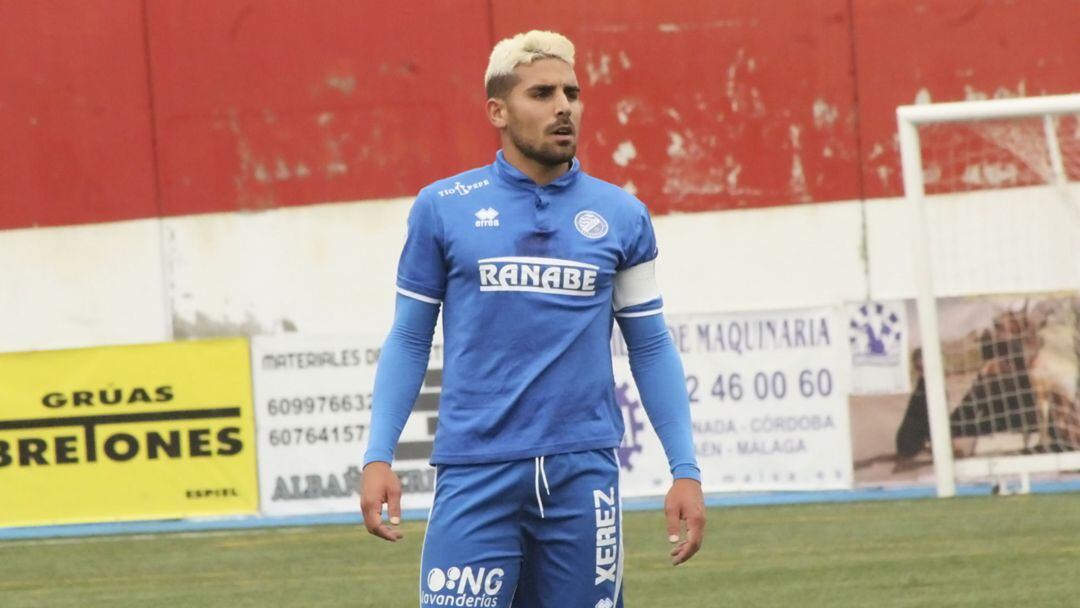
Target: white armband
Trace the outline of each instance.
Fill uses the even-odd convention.
[[[654,300],[661,296],[655,276],[655,260],[651,260],[627,269],[617,272],[614,278],[613,292],[613,308],[617,311]]]

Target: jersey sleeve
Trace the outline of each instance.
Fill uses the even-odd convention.
[[[397,276],[397,291],[402,295],[430,303],[440,303],[445,293],[447,274],[444,252],[443,231],[432,200],[423,190],[414,202],[408,217],[408,232],[399,262]]]
[[[701,481],[701,473],[696,459],[691,422],[689,398],[686,388],[684,368],[662,316],[658,314],[637,318],[619,318],[618,322],[627,344],[631,370],[646,412],[661,442],[669,461],[669,467],[675,479],[686,478]]]
[[[620,271],[628,269],[653,260],[657,257],[658,253],[657,243],[651,219],[647,209],[643,204],[639,204],[639,208],[628,235],[630,238],[624,243],[624,250],[623,263],[615,270]]]
[[[623,264],[618,267],[614,278],[613,305],[616,317],[632,317],[659,314],[662,310],[662,300],[655,277],[655,260],[658,254],[657,242],[649,214],[645,206],[641,205],[628,242],[625,247]]]

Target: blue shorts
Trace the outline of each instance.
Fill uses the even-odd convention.
[[[623,563],[621,501],[618,458],[614,449],[552,455],[533,459],[474,465],[438,465],[434,501],[423,546],[420,587],[420,607],[523,608],[621,608]]]

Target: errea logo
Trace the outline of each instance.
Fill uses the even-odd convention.
[[[468,184],[464,184],[459,181],[456,181],[453,187],[438,191],[438,196],[443,197],[455,194],[461,196],[465,196],[477,189],[490,185],[490,181],[486,179]]]
[[[476,219],[475,226],[479,228],[482,227],[496,227],[500,226],[498,218],[499,212],[493,208],[490,207],[486,208],[482,208],[475,213]]]

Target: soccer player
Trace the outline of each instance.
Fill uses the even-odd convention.
[[[575,156],[582,111],[572,42],[553,32],[530,31],[499,42],[493,49],[485,76],[487,117],[500,134],[502,147],[493,163],[432,184],[420,192],[409,214],[407,239],[399,262],[395,318],[377,369],[369,448],[364,459],[361,507],[368,532],[389,541],[399,541],[401,487],[390,466],[394,449],[423,381],[440,306],[443,314],[445,361],[438,422],[431,461],[436,467],[435,497],[422,550],[420,606],[622,607],[623,558],[618,454],[624,423],[615,398],[610,346],[613,319],[619,323],[627,344],[632,371],[647,413],[665,449],[673,479],[665,504],[672,563],[678,565],[693,556],[701,546],[705,525],[704,503],[691,435],[689,407],[682,365],[667,331],[653,268],[658,249],[645,205],[620,188],[585,174]],[[386,504],[390,524],[381,519]]]

